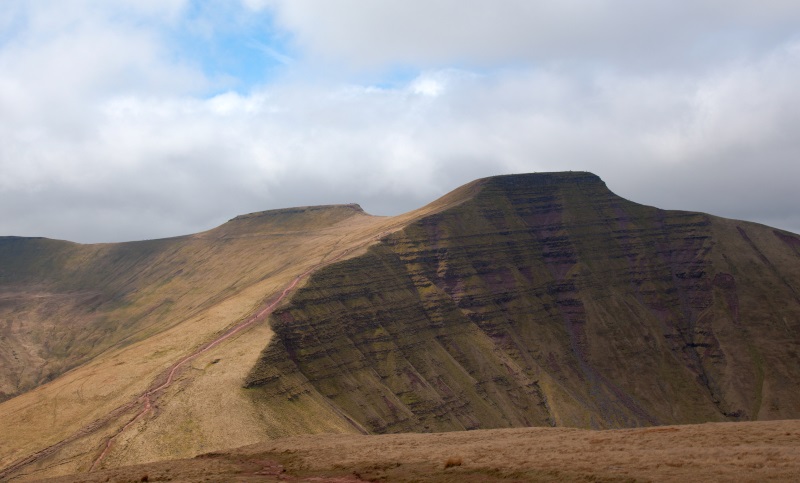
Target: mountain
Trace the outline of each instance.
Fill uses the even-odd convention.
[[[632,203],[613,194],[595,174],[568,172],[493,177],[475,181],[418,210],[396,217],[373,217],[350,205],[275,210],[238,217],[209,232],[171,239],[108,245],[82,245],[43,239],[0,238],[0,388],[9,399],[0,405],[0,477],[56,475],[199,454],[301,433],[391,433],[536,426],[611,428],[724,421],[800,418],[800,396],[794,389],[800,378],[800,236],[761,225],[698,213],[667,211]]]
[[[271,399],[301,400],[320,394],[337,406],[358,430],[370,433],[455,430],[546,425],[607,428],[720,421],[784,419],[800,417],[800,396],[795,389],[800,377],[800,237],[763,226],[698,213],[666,211],[629,202],[611,193],[598,177],[584,172],[496,177],[481,181],[476,195],[456,207],[416,221],[371,247],[366,254],[322,269],[273,318],[274,337],[248,377],[246,387],[259,389]]]

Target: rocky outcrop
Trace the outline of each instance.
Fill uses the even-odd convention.
[[[800,380],[800,253],[800,237],[751,223],[727,220],[700,213],[666,211],[629,202],[611,193],[599,178],[589,173],[552,173],[498,177],[481,180],[473,196],[459,205],[421,219],[385,238],[363,255],[319,270],[271,320],[276,334],[245,383],[264,405],[275,399],[294,401],[321,395],[359,430],[377,433],[545,425],[607,427],[800,417],[800,396],[793,389]]]

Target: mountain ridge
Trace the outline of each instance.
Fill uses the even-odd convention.
[[[46,448],[57,448],[23,466],[37,475],[87,471],[103,447],[108,449],[98,468],[176,458],[292,434],[422,432],[540,425],[605,428],[696,422],[795,418],[798,399],[781,381],[799,381],[800,236],[761,225],[691,212],[661,210],[627,201],[611,192],[600,178],[585,171],[501,176],[475,180],[414,211],[394,217],[373,217],[354,204],[291,208],[241,215],[207,232],[173,238],[121,244],[81,245],[39,239],[46,262],[13,257],[0,246],[0,261],[15,261],[29,271],[15,277],[27,300],[0,302],[0,314],[15,327],[34,327],[43,320],[76,321],[48,326],[65,341],[58,346],[72,366],[0,405],[0,427],[15,428],[15,437],[0,443],[0,468]],[[126,412],[173,363],[259,313],[282,293],[290,295],[269,317],[185,364],[144,413]],[[45,279],[54,297],[70,297],[72,305],[35,299]],[[77,359],[74,344],[87,333],[97,335]],[[8,339],[0,341],[0,359],[8,348]],[[117,330],[100,333],[116,320]]]

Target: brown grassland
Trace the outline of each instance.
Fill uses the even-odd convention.
[[[90,470],[108,441],[140,411],[142,395],[158,384],[172,365],[268,305],[299,276],[333,260],[356,255],[379,238],[420,217],[464,201],[457,191],[413,212],[395,217],[370,216],[359,210],[340,219],[343,207],[320,208],[280,210],[243,216],[207,232],[162,242],[174,245],[131,277],[134,288],[128,304],[110,315],[116,319],[125,319],[127,307],[146,307],[152,298],[173,297],[180,308],[153,321],[143,316],[138,324],[146,334],[131,343],[118,343],[57,378],[0,404],[0,482],[8,478],[35,478]],[[315,401],[309,413],[320,417],[301,419],[286,417],[280,406],[265,413],[257,409],[241,382],[273,335],[269,325],[263,319],[243,334],[233,337],[182,367],[174,384],[162,391],[147,415],[117,437],[99,468],[193,456],[200,452],[235,447],[285,435],[327,432],[353,432],[324,401]],[[82,245],[68,251],[66,265],[81,264],[81,257],[118,249],[116,245]],[[38,311],[38,295],[27,292],[15,295],[25,303],[15,311],[22,313]],[[159,274],[167,268],[185,266],[185,260],[192,260],[192,272],[176,276]],[[50,313],[48,320],[69,320],[70,313]],[[62,338],[61,333],[51,331],[50,339]],[[50,330],[70,331],[70,324]],[[138,281],[152,273],[156,280]]]
[[[796,481],[800,472],[800,421],[724,423],[597,431],[562,428],[529,428],[440,433],[363,436],[359,435],[323,435],[290,437],[228,451],[210,453],[194,458],[118,468],[48,480],[54,482],[219,481],[418,481],[422,482],[555,481]]]

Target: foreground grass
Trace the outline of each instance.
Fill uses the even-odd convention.
[[[379,481],[463,482],[500,481],[795,481],[800,471],[800,421],[772,421],[768,422],[724,423],[600,431],[556,428],[530,428],[426,434],[409,434],[374,436],[344,435],[303,436],[281,439],[228,451],[211,453],[194,458],[127,467],[48,480],[56,482],[153,481]]]

